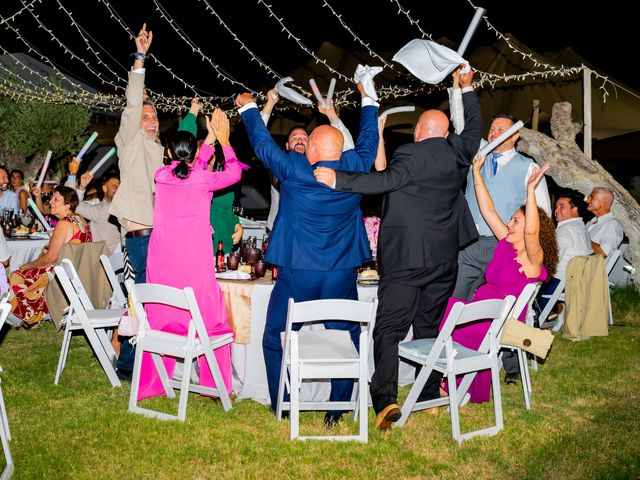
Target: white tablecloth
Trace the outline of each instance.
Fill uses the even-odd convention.
[[[49,243],[49,240],[20,239],[22,240],[7,240],[7,244],[11,255],[8,271],[10,273],[17,269],[22,265],[36,259],[42,251],[43,247]]]
[[[270,400],[262,347],[262,338],[266,321],[267,308],[273,285],[268,283],[256,283],[251,294],[251,338],[248,344],[232,343],[232,363],[234,370],[234,389],[239,399],[249,398],[264,404],[269,404]],[[301,394],[303,398],[316,398],[328,399],[330,388],[330,382],[314,382],[315,385],[304,386]],[[399,384],[404,385],[414,382],[415,369],[406,364],[401,362],[399,376]],[[359,300],[370,301],[377,295],[377,286],[358,286],[358,292]],[[369,368],[373,372],[373,358],[371,353],[369,360]],[[220,281],[221,287],[224,281]]]

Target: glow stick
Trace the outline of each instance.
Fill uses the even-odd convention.
[[[463,56],[470,41],[480,21],[482,16],[486,11],[483,7],[477,7],[473,18],[457,51],[460,56]]]
[[[324,100],[320,92],[314,79],[309,79],[309,83],[313,92],[315,96],[318,101],[324,103]]]
[[[93,133],[89,138],[80,151],[76,156],[77,160],[81,160],[83,156],[98,136],[98,132],[93,132]]]
[[[332,77],[329,87],[326,99],[326,108],[329,109],[331,104],[331,100],[333,96],[336,83],[336,79]]]
[[[116,151],[116,147],[112,147],[91,169],[90,172],[93,176],[97,172],[104,163],[114,155]]]
[[[385,118],[390,115],[398,113],[407,112],[414,112],[415,110],[415,106],[399,106],[401,107],[396,107],[388,109],[381,114],[380,113],[379,120],[381,120]]]
[[[514,133],[523,127],[523,121],[519,121],[501,134],[494,140],[483,147],[478,151],[478,155],[485,156],[489,154],[489,153],[503,142]]]
[[[44,227],[46,231],[50,231],[52,228],[39,210],[33,199],[29,198],[27,200],[29,205],[35,214],[37,218],[43,226]]]
[[[43,181],[47,170],[49,165],[50,159],[52,155],[52,151],[49,150],[47,153],[39,178],[37,182],[37,187],[41,187]]]

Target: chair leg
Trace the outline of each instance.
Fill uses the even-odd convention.
[[[452,434],[453,438],[460,444],[462,443],[460,428],[459,413],[458,392],[456,382],[456,376],[448,372],[447,377],[449,393],[449,400]]]
[[[11,453],[10,451],[9,438],[7,435],[8,429],[8,424],[2,426],[0,429],[0,440],[5,457],[6,465],[0,477],[0,480],[5,480],[9,479],[12,475],[14,470],[14,465]]]
[[[213,378],[215,383],[217,392],[223,406],[224,411],[229,411],[232,407],[231,401],[228,393],[217,361],[213,350],[209,351],[205,351],[205,356]]]
[[[404,426],[409,416],[413,410],[420,394],[421,393],[432,370],[427,368],[423,364],[420,372],[414,382],[404,403],[401,408],[401,418],[394,424],[399,427]]]
[[[60,379],[64,369],[69,348],[72,331],[65,327],[65,331],[63,337],[60,353],[56,374],[54,380],[54,384],[58,385]]]
[[[501,395],[499,375],[500,367],[498,363],[497,358],[494,358],[494,364],[491,369],[492,383],[493,398],[494,406],[494,411],[496,422],[496,433],[503,428],[503,421],[502,408]]]
[[[135,354],[134,363],[134,368],[132,374],[131,386],[129,404],[129,412],[135,412],[137,408],[137,399],[139,388],[141,371],[141,367],[143,351],[142,344],[138,343]]]
[[[528,383],[528,368],[526,358],[524,351],[520,349],[516,349],[520,372],[521,382],[524,397],[525,401],[525,406],[527,410],[531,410],[530,399],[529,395],[530,393]]]
[[[298,365],[292,361],[290,369],[290,439],[293,440],[299,436],[299,405],[300,383],[298,379]]]
[[[185,355],[184,362],[184,369],[182,374],[180,392],[180,396],[178,410],[178,420],[184,421],[186,417],[186,413],[187,403],[189,392],[190,377],[193,361],[192,351],[189,351],[187,355]]]
[[[9,428],[8,418],[4,401],[2,390],[0,385],[0,420],[2,423],[1,427],[4,431],[7,439],[11,441],[11,436]]]
[[[154,353],[149,352],[152,358],[155,367],[162,385],[165,391],[166,396],[171,399],[175,398],[175,393],[173,387],[171,386],[169,377],[162,360],[162,356],[160,354]]]
[[[83,329],[88,340],[99,362],[113,387],[120,387],[121,383],[114,369],[113,364],[109,358],[95,330],[91,327],[87,327]]]

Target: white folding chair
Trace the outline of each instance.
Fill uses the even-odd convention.
[[[527,352],[518,347],[507,345],[500,343],[500,349],[509,349],[515,352],[517,356],[526,409],[531,410],[531,403],[530,399],[532,392],[532,388],[530,374],[527,359]],[[540,282],[532,283],[526,285],[516,301],[508,317],[518,319],[525,308],[528,308],[526,321],[526,325],[533,326],[530,317],[533,302],[540,287]],[[535,356],[532,361],[535,361]]]
[[[553,331],[558,331],[562,328],[564,321],[564,309],[559,313],[556,320],[548,321],[547,320],[553,308],[558,301],[564,301],[565,279],[561,279],[554,290],[550,295],[544,295],[548,300],[544,308],[541,312],[538,318],[538,323],[541,328],[549,328]]]
[[[183,290],[167,286],[149,283],[132,285],[131,296],[139,325],[136,346],[136,350],[129,404],[129,411],[165,420],[185,420],[188,395],[188,391],[219,397],[225,411],[231,410],[232,405],[218,364],[213,351],[233,342],[233,333],[208,336],[192,287],[187,287]],[[140,407],[136,404],[140,382],[142,357],[144,352],[150,353],[167,397],[175,398],[174,389],[181,389],[177,416]],[[166,305],[189,311],[190,317],[187,336],[152,329],[149,324],[144,307],[147,303]],[[201,386],[191,382],[193,361],[202,355],[205,357],[217,388]],[[162,355],[184,360],[184,367],[181,380],[170,379],[162,361]]]
[[[290,297],[289,301],[276,414],[279,420],[283,411],[288,409],[290,413],[290,439],[354,440],[366,443],[368,439],[368,356],[370,337],[369,332],[374,329],[377,306],[377,298],[369,302],[340,299],[330,299],[301,302],[296,302]],[[356,410],[356,405],[359,412],[359,435],[299,436],[299,410]],[[300,401],[300,388],[303,381],[324,380],[333,378],[351,378],[358,381],[358,393],[352,401]],[[328,320],[359,322],[361,326],[361,332],[359,338],[359,352],[354,346],[348,331],[331,329],[294,331],[293,324],[324,322]],[[283,401],[287,379],[290,393],[290,402]]]
[[[608,324],[613,326],[613,321],[612,312],[610,290],[611,284],[608,279],[613,269],[620,258],[622,253],[621,249],[617,249],[609,255],[607,257],[605,260],[605,273],[608,285],[609,285],[609,295],[608,318]]]
[[[2,392],[1,383],[0,384],[0,439],[5,457],[6,465],[0,476],[0,480],[10,479],[14,470],[14,465],[10,450],[9,442],[11,437],[6,409]],[[11,309],[11,305],[4,302],[0,304],[0,330],[4,325],[5,321]],[[2,372],[2,367],[0,367],[0,372]]]
[[[109,304],[109,308],[127,308],[127,296],[122,290],[121,284],[117,276],[113,260],[114,256],[119,256],[119,261],[122,262],[122,253],[118,252],[110,257],[104,254],[100,255],[100,261],[112,289],[112,295]],[[124,282],[128,291],[133,284],[133,280],[128,280]],[[115,260],[117,265],[118,259]]]
[[[120,319],[125,309],[94,309],[94,308],[71,261],[67,259],[63,259],[60,264],[54,267],[55,276],[60,284],[63,291],[69,302],[69,309],[63,318],[64,332],[60,354],[54,382],[57,386],[64,369],[73,332],[80,331],[84,333],[100,364],[113,387],[120,387],[121,383],[117,376],[114,366],[116,361],[116,355],[107,332],[117,327]]]
[[[499,333],[515,302],[515,297],[508,296],[503,300],[486,300],[464,304],[460,302],[453,306],[437,338],[427,338],[401,343],[399,347],[399,356],[422,367],[401,409],[402,415],[397,424],[400,428],[405,424],[411,412],[449,404],[453,437],[458,443],[478,435],[496,435],[503,427],[502,407],[499,375],[500,367],[498,359],[499,347]],[[491,369],[495,425],[461,435],[459,417],[459,408],[468,395],[468,388],[478,372]],[[467,348],[453,341],[451,336],[456,326],[463,325],[481,319],[493,319],[489,328],[478,350]],[[440,372],[447,377],[448,382],[449,396],[420,402],[416,402],[433,370]],[[464,375],[459,388],[456,381],[457,375]]]

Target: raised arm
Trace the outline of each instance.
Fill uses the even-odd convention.
[[[383,132],[385,127],[387,116],[383,116],[378,119],[378,125],[379,139],[377,151],[376,156],[374,163],[374,167],[376,171],[381,171],[386,169],[387,162],[384,139],[383,138]]]
[[[263,122],[260,116],[254,99],[252,95],[248,93],[242,93],[236,99],[236,103],[251,144],[257,156],[265,165],[281,182],[285,180],[295,168],[294,163],[295,159],[280,148],[273,139]]]
[[[279,100],[279,95],[277,89],[273,88],[266,93],[267,100],[261,112],[261,117],[265,126],[267,126],[269,120],[272,113],[273,109]]]
[[[242,168],[246,167],[238,161],[234,151],[230,144],[229,138],[230,134],[230,127],[227,115],[220,109],[216,109],[213,113],[210,124],[212,129],[222,148],[225,159],[225,167],[223,171],[219,172],[210,172],[211,181],[209,186],[214,190],[225,188],[239,181],[241,177]]]
[[[120,125],[116,138],[116,145],[126,145],[132,142],[140,128],[140,124],[142,112],[145,72],[144,74],[144,59],[152,41],[153,35],[151,31],[146,31],[146,22],[142,27],[138,35],[135,40],[136,50],[136,54],[132,69],[129,73],[129,81],[126,88],[126,106],[122,114]]]
[[[536,188],[544,176],[544,173],[549,169],[550,165],[545,164],[529,178],[527,185],[527,195],[525,207],[525,221],[524,238],[526,254],[531,264],[539,273],[539,269],[542,265],[544,256],[539,237],[540,229],[540,223],[537,203],[536,200]]]
[[[481,174],[481,169],[485,161],[485,157],[476,155],[473,161],[473,180],[476,197],[480,211],[485,221],[498,240],[503,239],[507,234],[507,227],[501,219],[496,210],[490,195],[487,189]]]
[[[355,146],[352,135],[338,116],[335,110],[333,99],[330,102],[330,107],[326,109],[324,102],[318,102],[318,111],[323,114],[326,115],[330,122],[331,126],[338,129],[342,133],[344,141],[342,151],[353,149]]]
[[[200,99],[198,97],[194,97],[191,102],[190,110],[181,121],[178,127],[178,131],[186,131],[190,133],[197,138],[197,119],[198,115],[202,108],[202,104]]]

